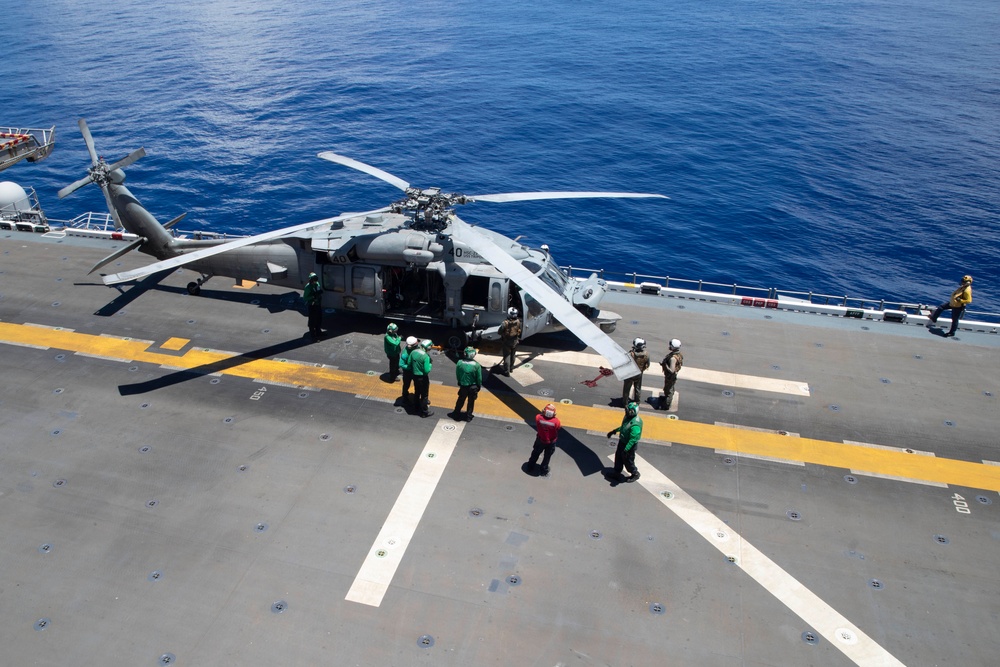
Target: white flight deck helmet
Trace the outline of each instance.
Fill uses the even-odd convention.
[[[413,348],[417,346],[419,342],[417,338],[413,336],[409,336],[406,340],[406,344],[408,348]]]
[[[669,345],[671,350],[679,350],[681,346],[681,342],[680,340],[675,338],[670,341]]]
[[[638,337],[633,340],[633,348],[637,351],[642,351],[645,347],[646,343],[644,339]]]
[[[429,350],[432,346],[433,344],[431,340],[430,339],[426,339],[420,343],[421,347],[425,350]]]
[[[518,311],[515,307],[510,307],[507,312],[508,317],[510,318],[514,318],[518,317]]]

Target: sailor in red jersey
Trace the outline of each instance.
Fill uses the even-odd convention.
[[[556,416],[555,406],[550,403],[545,406],[542,412],[536,416],[536,423],[537,435],[529,462],[529,468],[533,468],[537,463],[539,456],[544,452],[540,469],[541,476],[549,476],[549,462],[553,453],[561,425],[560,421]]]

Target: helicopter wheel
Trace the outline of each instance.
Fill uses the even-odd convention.
[[[193,281],[188,283],[186,287],[189,294],[196,296],[200,293],[201,287],[199,283]]]
[[[460,352],[464,349],[466,342],[466,336],[465,332],[459,329],[454,329],[449,332],[447,340],[447,344],[449,348]]]

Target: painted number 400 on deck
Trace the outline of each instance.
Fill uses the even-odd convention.
[[[968,505],[963,496],[955,493],[952,497],[955,508],[958,513],[965,514],[971,514],[971,510]]]

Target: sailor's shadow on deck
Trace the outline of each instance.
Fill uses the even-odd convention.
[[[155,379],[127,385],[119,385],[119,393],[123,396],[147,393],[216,373],[219,373],[256,360],[265,359],[314,344],[307,335],[244,353],[211,363],[171,373]]]
[[[511,389],[495,374],[490,373],[484,377],[483,387],[488,390],[498,399],[535,431],[535,417],[539,412],[538,408],[526,400],[522,395]],[[583,476],[587,476],[601,472],[605,468],[600,456],[576,438],[566,429],[560,429],[557,447],[573,459]],[[525,442],[524,451],[526,460],[530,455],[534,438]]]

